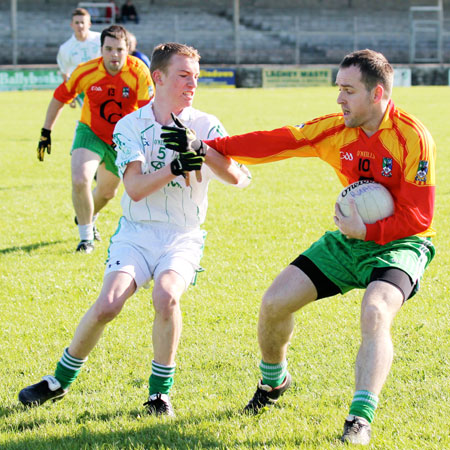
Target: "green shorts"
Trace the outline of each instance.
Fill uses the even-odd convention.
[[[414,287],[410,297],[418,291],[420,280],[426,268],[435,255],[435,249],[430,239],[414,236],[393,241],[384,245],[380,245],[372,241],[363,241],[356,239],[348,239],[339,230],[326,233],[307,250],[302,255],[309,259],[329,280],[337,286],[342,294],[356,288],[366,288],[371,280],[372,271],[376,268],[397,268],[409,275]]]
[[[103,141],[93,132],[89,126],[81,122],[79,122],[76,129],[71,151],[71,155],[76,148],[85,148],[99,155],[101,159],[100,163],[104,163],[106,169],[115,175],[119,176],[117,167],[115,163],[117,155],[116,151],[108,144]]]

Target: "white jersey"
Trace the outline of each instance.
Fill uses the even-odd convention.
[[[207,209],[207,193],[209,181],[214,178],[219,179],[207,165],[203,164],[201,169],[202,179],[201,184],[197,180],[193,171],[190,177],[190,186],[186,186],[185,179],[180,175],[161,189],[138,202],[133,201],[125,191],[121,201],[124,216],[130,221],[147,223],[152,221],[168,223],[183,227],[197,227],[204,222]],[[135,161],[142,161],[142,173],[154,172],[170,163],[177,156],[177,152],[165,148],[164,141],[160,138],[161,126],[156,120],[153,113],[152,102],[150,103],[120,119],[116,125],[113,136],[117,151],[116,164],[122,179],[128,163]],[[227,135],[219,119],[214,116],[189,107],[183,110],[179,117],[186,126],[194,130],[200,139],[211,139]]]
[[[61,72],[69,76],[79,64],[101,56],[100,39],[101,34],[98,32],[89,31],[88,36],[85,41],[78,41],[74,35],[68,40],[60,46],[57,56],[57,63]]]

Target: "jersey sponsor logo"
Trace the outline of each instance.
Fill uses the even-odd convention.
[[[150,146],[150,142],[149,142],[144,134],[141,134],[141,141],[144,148]]]
[[[373,152],[358,150],[357,152],[357,156],[363,158],[375,159],[376,157],[374,153]]]
[[[103,87],[99,86],[92,85],[90,88],[91,92],[92,91],[102,92],[102,88]]]
[[[390,177],[392,176],[392,168],[393,162],[392,158],[384,157],[383,160],[383,165],[381,173],[383,175],[381,176]]]
[[[181,189],[182,187],[180,183],[173,181],[172,181],[167,184],[167,187],[174,187],[179,188]]]
[[[100,116],[110,124],[115,124],[119,121],[122,116],[122,103],[111,99],[112,100],[108,100],[101,104],[100,109]]]
[[[140,136],[141,142],[144,148],[150,146],[150,142],[148,140],[146,136],[146,132],[150,129],[154,127],[154,125],[149,126],[151,127],[147,127],[147,128],[140,131]]]
[[[418,169],[415,177],[415,181],[422,182],[426,182],[427,178],[428,168],[428,161],[421,160],[419,163]]]
[[[130,88],[128,87],[123,87],[122,92],[122,97],[125,98],[129,98],[130,92]]]
[[[340,151],[340,159],[343,160],[352,161],[353,159],[353,154],[349,152]]]
[[[163,161],[153,161],[152,160],[151,165],[155,170],[158,170],[165,166],[165,162]]]

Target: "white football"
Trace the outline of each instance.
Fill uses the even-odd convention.
[[[348,199],[353,198],[356,204],[359,213],[365,224],[372,224],[379,220],[383,219],[390,216],[394,213],[394,201],[389,191],[382,185],[370,180],[361,180],[351,184],[342,190],[338,197],[337,202],[343,215],[348,217],[350,214]]]

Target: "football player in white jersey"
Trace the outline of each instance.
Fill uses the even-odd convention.
[[[101,56],[100,33],[96,32],[90,30],[91,24],[91,18],[89,12],[83,8],[77,8],[72,12],[71,27],[74,32],[70,39],[63,43],[59,48],[57,56],[57,63],[64,81],[68,79],[73,71],[79,64]],[[76,100],[82,107],[82,97],[78,96]],[[71,108],[76,106],[75,100],[70,104]]]
[[[199,228],[205,218],[207,203],[207,186],[212,178],[243,188],[250,183],[250,173],[245,167],[211,149],[188,150],[180,153],[165,146],[161,136],[174,125],[181,126],[180,120],[201,139],[215,138],[226,134],[218,118],[192,108],[199,72],[199,55],[196,49],[177,43],[168,43],[157,46],[153,51],[150,70],[155,86],[155,97],[149,104],[125,116],[116,124],[113,136],[117,151],[117,165],[126,190],[122,200],[123,213],[117,230],[111,239],[102,290],[95,303],[82,318],[69,347],[65,349],[53,376],[45,376],[41,382],[25,388],[19,393],[19,400],[27,406],[39,405],[50,399],[57,400],[65,395],[100,338],[106,325],[119,314],[126,301],[141,287],[146,287],[153,280],[152,302],[155,312],[152,337],[153,349],[152,371],[149,381],[149,398],[145,404],[148,414],[173,415],[169,394],[175,371],[175,356],[179,341],[182,324],[180,297],[195,280],[203,250],[205,233]]]

